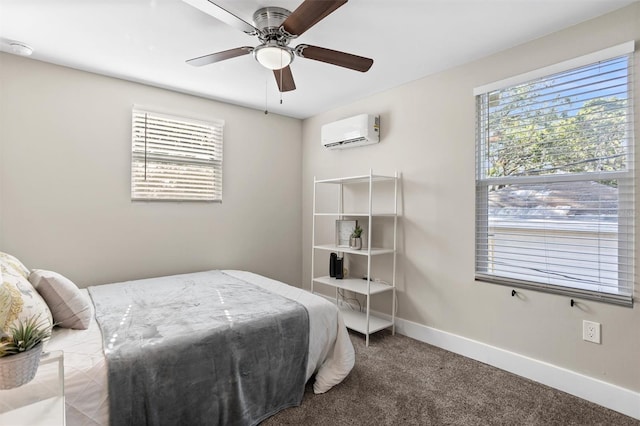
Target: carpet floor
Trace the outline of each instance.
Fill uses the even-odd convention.
[[[406,337],[383,331],[371,336],[369,348],[365,347],[363,335],[350,332],[356,353],[355,367],[344,381],[325,394],[315,395],[310,384],[307,385],[301,406],[284,410],[261,423],[265,426],[284,425],[592,425],[640,426],[640,421],[560,391],[488,365]]]

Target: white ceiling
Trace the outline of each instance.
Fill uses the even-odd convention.
[[[298,118],[305,118],[373,94],[517,45],[630,4],[638,0],[351,0],[292,42],[292,46],[305,43],[373,58],[375,63],[369,72],[362,73],[307,59],[296,58],[291,66],[297,90],[283,94],[282,104],[272,72],[263,68],[249,55],[198,68],[185,64],[187,59],[242,46],[257,46],[257,39],[227,25],[179,0],[0,0],[0,50],[8,51],[8,41],[20,41],[34,48],[33,59],[139,82],[226,102],[268,111]],[[251,24],[254,11],[263,6],[280,6],[293,11],[303,0],[214,0]]]

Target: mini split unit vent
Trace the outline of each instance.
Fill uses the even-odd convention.
[[[321,142],[324,147],[331,149],[341,149],[378,143],[380,134],[379,121],[379,116],[363,114],[327,124],[322,126],[321,131]]]

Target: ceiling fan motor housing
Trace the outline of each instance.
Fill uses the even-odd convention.
[[[282,24],[291,13],[289,10],[278,7],[264,7],[256,11],[253,16],[253,20],[256,28],[260,30],[259,37],[261,41],[265,42],[277,40],[280,44],[287,45],[291,39],[279,31]]]

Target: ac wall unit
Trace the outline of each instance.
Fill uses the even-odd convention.
[[[364,114],[363,114],[323,125],[321,129],[321,142],[324,147],[331,149],[341,149],[378,143],[380,131],[379,124],[379,116]]]

